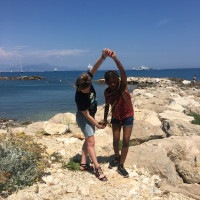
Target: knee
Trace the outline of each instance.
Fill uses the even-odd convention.
[[[113,144],[119,144],[120,138],[113,138]]]
[[[87,147],[94,147],[95,145],[95,140],[93,139],[89,139],[87,142]]]
[[[128,148],[129,146],[129,141],[123,141],[123,148]]]

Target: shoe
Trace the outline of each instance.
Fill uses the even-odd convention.
[[[117,169],[117,172],[125,178],[129,177],[129,174],[128,173],[125,169],[123,165],[119,165]]]
[[[119,158],[115,157],[115,159],[110,162],[108,168],[112,169],[114,167],[118,166],[120,162],[120,156]]]
[[[100,166],[99,168],[95,168],[94,172],[95,172],[96,177],[101,181],[108,181],[107,177],[104,175],[102,170]],[[100,177],[103,173],[104,176],[100,178]]]
[[[81,167],[83,168],[79,170],[83,171],[90,171],[95,169],[91,166],[89,165],[91,164],[87,163],[85,164],[80,164],[80,168]]]

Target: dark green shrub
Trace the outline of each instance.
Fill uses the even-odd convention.
[[[74,159],[72,157],[68,163],[63,163],[62,168],[66,168],[73,171],[77,171],[80,170],[80,162],[76,160],[72,160]]]
[[[200,125],[200,115],[193,113],[192,113],[188,115],[194,117],[194,121],[193,119],[192,124],[195,124]]]

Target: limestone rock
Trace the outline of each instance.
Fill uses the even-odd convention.
[[[49,118],[49,122],[57,123],[60,124],[69,125],[67,124],[72,124],[76,123],[76,118],[75,114],[71,113],[60,113],[56,115],[50,119]]]
[[[25,130],[24,129],[25,134],[29,135],[33,135],[38,134],[44,131],[45,125],[48,123],[46,122],[35,122],[35,123],[28,125]]]
[[[199,135],[200,137],[200,127],[197,125],[189,123],[191,122],[186,122],[179,119],[180,120],[176,120],[177,119],[173,120],[164,120],[162,124],[162,130],[166,133],[168,137],[171,136],[184,136]]]
[[[154,126],[151,124],[145,121],[139,120],[135,120],[130,140],[133,142],[133,145],[137,145],[150,140],[155,139],[160,139],[166,137],[166,135],[163,131],[159,126]]]
[[[165,111],[159,114],[159,117],[163,120],[177,120],[175,119],[181,120],[185,122],[192,122],[190,121],[194,120],[194,118],[190,116],[188,116],[182,113],[174,111],[169,110],[165,110]]]
[[[66,125],[54,123],[52,122],[48,122],[44,128],[44,131],[47,133],[52,135],[53,134],[64,134],[66,130]]]

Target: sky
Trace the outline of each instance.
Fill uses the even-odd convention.
[[[47,63],[54,66],[63,66],[67,69],[83,69],[90,63],[92,66],[101,55],[104,48],[108,48],[115,51],[117,56],[126,69],[131,69],[142,65],[154,68],[200,68],[200,0],[117,0],[113,1],[97,0],[0,0],[0,66],[5,65],[9,66],[22,64],[26,65],[30,64],[35,65],[43,63]],[[106,58],[101,69],[110,69],[116,66],[111,58]]]

